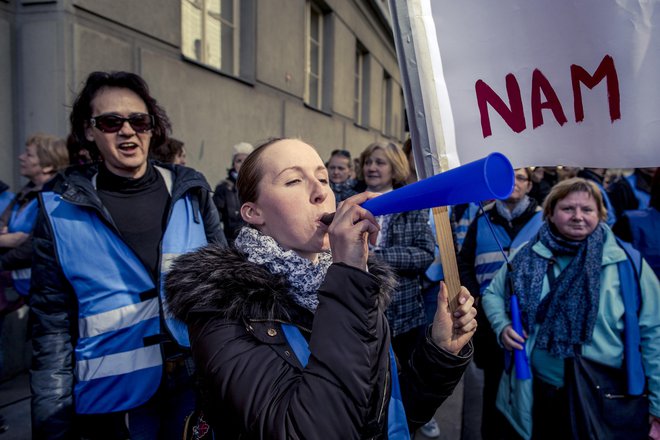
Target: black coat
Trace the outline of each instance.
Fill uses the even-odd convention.
[[[204,384],[205,412],[218,434],[227,439],[335,439],[386,438],[387,410],[390,395],[389,330],[383,311],[395,283],[388,269],[371,265],[368,273],[342,264],[332,264],[319,291],[319,305],[315,314],[296,305],[290,298],[286,279],[250,262],[237,250],[210,246],[176,260],[165,283],[171,311],[188,325],[193,355]],[[410,428],[416,428],[431,418],[439,405],[450,395],[471,358],[471,344],[457,357],[438,348],[427,338],[418,344],[412,356],[410,374],[401,376],[401,388]],[[307,368],[301,366],[281,330],[281,323],[293,323],[308,340],[311,354]]]
[[[236,179],[230,170],[228,177],[216,186],[213,197],[213,201],[218,211],[225,235],[227,239],[230,243],[234,241],[240,230],[245,224],[240,213],[241,204],[239,200],[236,184]]]

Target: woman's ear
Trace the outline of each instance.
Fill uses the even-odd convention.
[[[55,170],[53,166],[45,166],[47,167],[42,167],[42,173],[45,174],[52,174],[56,171]]]
[[[251,202],[246,202],[241,206],[240,210],[241,216],[246,223],[257,226],[260,226],[264,224],[263,216],[261,211],[255,203]]]
[[[85,122],[85,138],[89,141],[94,143],[93,128],[89,123]]]

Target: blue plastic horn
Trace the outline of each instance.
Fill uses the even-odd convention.
[[[514,362],[516,373],[516,378],[519,380],[524,380],[531,379],[532,377],[526,353],[523,345],[523,350],[514,349]],[[523,331],[517,295],[513,294],[510,299],[511,309],[512,327],[515,332],[522,336],[523,335]]]
[[[515,174],[512,166],[507,157],[500,153],[495,152],[490,154],[486,157],[449,170],[366,201],[362,206],[375,216],[401,212],[494,199],[505,199],[513,192]]]

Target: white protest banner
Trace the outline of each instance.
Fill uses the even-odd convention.
[[[422,16],[410,20],[413,38],[426,38],[414,42],[415,56],[420,65],[433,67],[432,74],[421,75],[423,95],[437,100],[442,121],[443,156],[457,155],[461,164],[481,158],[494,151],[503,152],[516,167],[561,165],[616,168],[660,166],[660,2],[655,0],[468,0],[459,2],[451,0],[408,0],[407,7]]]

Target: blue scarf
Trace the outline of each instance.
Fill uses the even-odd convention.
[[[513,269],[511,274],[514,290],[519,298],[523,326],[529,334],[533,326],[539,324],[535,347],[549,351],[551,355],[561,359],[574,356],[574,347],[591,341],[599,303],[601,267],[605,235],[605,228],[601,223],[584,241],[570,241],[556,234],[546,221],[541,228],[535,240],[531,241],[518,252],[512,262]],[[546,259],[533,251],[532,247],[537,240],[544,245],[556,256],[574,256],[569,264],[550,285],[550,290],[544,300],[540,299],[544,279],[548,271],[548,266],[552,260]],[[508,306],[510,297],[508,292],[507,301]]]

